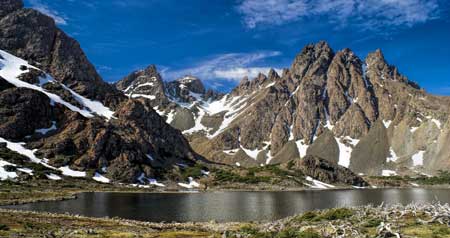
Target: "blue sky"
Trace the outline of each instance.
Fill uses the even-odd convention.
[[[350,48],[363,59],[368,53],[378,48],[382,49],[388,62],[397,66],[409,79],[417,82],[428,91],[436,94],[450,95],[450,2],[441,0],[264,0],[68,0],[25,0],[26,6],[35,8],[53,17],[60,27],[79,41],[86,54],[106,81],[112,82],[122,78],[133,70],[143,68],[150,64],[156,64],[167,81],[188,74],[192,74],[204,80],[208,86],[225,91],[236,85],[245,74],[252,76],[261,71],[265,72],[270,68],[282,69],[289,66],[297,53],[308,43],[327,40],[335,51],[345,48]]]

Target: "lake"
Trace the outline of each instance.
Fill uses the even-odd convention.
[[[215,220],[220,222],[239,221],[265,221],[278,219],[311,210],[348,206],[356,206],[370,204],[405,204],[413,202],[428,202],[439,201],[445,203],[450,203],[450,189],[435,189],[409,188],[407,189],[382,189],[299,191],[265,192],[218,192],[196,193],[106,193],[100,192],[79,194],[77,199],[71,200],[51,202],[42,202],[5,207],[8,208],[59,213],[68,213],[94,217],[118,217],[137,220],[156,222],[165,222],[177,221],[181,222],[194,221],[208,221]]]

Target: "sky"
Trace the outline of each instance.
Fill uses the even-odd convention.
[[[165,80],[169,81],[187,75],[197,76],[205,82],[206,86],[221,91],[227,91],[239,83],[243,76],[254,77],[260,72],[266,73],[271,68],[278,70],[290,67],[295,56],[307,44],[326,40],[335,51],[350,47],[362,60],[369,52],[381,48],[388,63],[397,66],[402,74],[421,85],[426,91],[441,95],[450,95],[450,0],[188,0],[25,0],[26,7],[34,8],[54,18],[59,27],[79,41],[88,58],[106,81],[113,82],[119,80],[133,71],[155,64]]]

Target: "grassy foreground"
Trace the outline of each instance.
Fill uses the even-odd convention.
[[[257,238],[309,238],[332,237],[400,237],[439,238],[450,237],[449,216],[450,207],[446,205],[434,204],[426,204],[420,205],[412,204],[407,206],[374,207],[370,206],[351,208],[341,208],[308,212],[273,222],[263,223],[217,223],[213,222],[205,223],[151,223],[120,219],[92,218],[60,214],[40,213],[0,209],[0,237],[165,237],[170,238],[205,237],[236,238],[252,237]]]

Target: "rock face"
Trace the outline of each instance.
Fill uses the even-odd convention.
[[[113,180],[123,182],[149,182],[149,178],[168,178],[177,179],[170,172],[180,166],[190,166],[203,157],[195,153],[180,132],[169,125],[154,110],[150,100],[134,99],[133,95],[126,95],[101,79],[93,66],[87,59],[77,42],[56,27],[53,19],[37,11],[30,9],[24,9],[21,1],[2,0],[0,6],[0,139],[12,142],[25,142],[28,149],[32,149],[35,157],[56,169],[67,166],[74,170],[95,171]],[[131,75],[122,83],[137,93],[153,94],[158,84],[163,88],[161,79],[153,66],[143,71]],[[151,88],[137,84],[151,82],[155,83]],[[163,89],[158,97],[165,95]]]
[[[199,98],[196,93],[204,92],[203,87],[190,88],[184,94],[179,81],[170,83],[171,93],[165,93],[170,101],[185,109],[181,110],[171,109],[162,113],[188,137],[194,149],[208,159],[225,163],[253,166],[270,163],[282,163],[308,154],[317,156],[359,172],[374,175],[381,175],[383,170],[387,169],[391,170],[408,168],[412,171],[425,170],[429,173],[435,172],[440,164],[450,165],[441,161],[446,159],[443,143],[448,142],[445,136],[449,114],[450,98],[429,95],[416,84],[403,76],[395,66],[389,65],[380,50],[375,51],[362,60],[348,48],[334,52],[326,42],[319,42],[304,47],[294,60],[289,69],[284,69],[280,76],[274,69],[266,75],[261,74],[251,80],[245,77],[230,93],[216,99],[206,100],[204,96]],[[195,85],[202,85],[195,80]],[[425,140],[419,138],[430,138]]]
[[[115,108],[119,103],[125,99],[122,94],[109,84],[103,81],[96,71],[94,67],[88,60],[77,41],[67,35],[56,26],[53,19],[35,10],[22,8],[22,1],[16,0],[7,1],[3,0],[1,5],[0,20],[0,48],[16,56],[29,61],[34,65],[38,65],[42,70],[52,75],[53,78],[69,87],[78,93],[89,98],[98,100],[106,104],[107,106]]]
[[[347,184],[360,187],[368,186],[368,183],[366,182],[360,177],[355,174],[349,169],[328,161],[314,156],[308,155],[303,158],[295,160],[292,168],[296,169],[300,171],[305,175],[312,177],[318,180],[326,183],[341,184]]]
[[[220,99],[224,95],[212,90],[206,90],[203,84],[198,78],[191,76],[186,76],[176,80],[168,82],[163,81],[155,66],[151,65],[145,69],[136,71],[114,84],[118,90],[123,91],[128,97],[150,102],[148,103],[162,116],[166,118],[166,122],[172,126],[182,131],[188,131],[193,128],[203,128],[201,121],[213,127],[217,117],[208,117],[204,111],[209,101]]]

